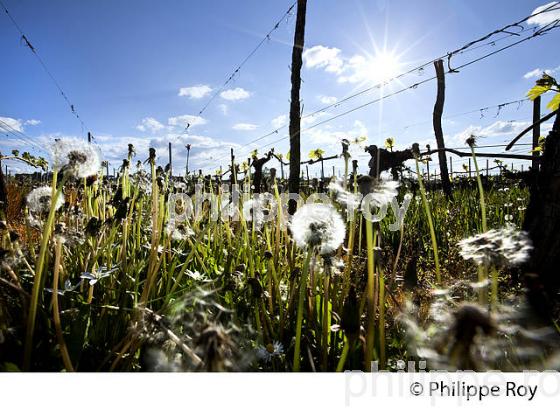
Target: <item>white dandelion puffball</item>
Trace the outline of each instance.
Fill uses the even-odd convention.
[[[264,201],[257,199],[251,199],[244,202],[242,208],[243,216],[246,221],[253,221],[258,229],[265,221],[265,206]]]
[[[317,246],[321,255],[329,254],[336,250],[343,242],[345,237],[346,231],[345,223],[333,206],[318,203],[316,204],[307,204],[298,209],[293,216],[290,226],[293,238],[297,246],[304,249],[310,246]]]
[[[334,181],[329,184],[328,188],[329,192],[335,196],[336,201],[342,205],[347,207],[351,211],[358,208],[360,204],[361,200],[361,196],[357,194],[354,194],[344,189],[338,181]]]
[[[386,206],[390,204],[394,197],[398,195],[399,182],[391,180],[382,180],[377,183],[373,189],[372,192],[365,196],[369,199],[369,205],[379,207]]]
[[[80,178],[85,178],[97,174],[101,166],[99,149],[94,145],[78,139],[58,139],[52,147],[53,168],[57,170],[63,170],[68,172],[75,177]]]
[[[52,193],[52,188],[48,186],[44,186],[42,187],[36,188],[27,195],[26,200],[29,211],[35,214],[43,214],[48,213],[51,207]],[[57,210],[63,205],[64,201],[63,196],[59,195],[55,205],[55,209]]]
[[[195,235],[194,231],[190,227],[183,223],[177,224],[173,223],[169,223],[166,227],[166,232],[168,236],[170,236],[173,241],[183,241]]]
[[[516,230],[512,224],[506,227],[498,230],[494,229],[465,239],[458,243],[461,256],[466,260],[471,260],[478,265],[493,265],[497,266],[508,265],[517,265],[527,261],[533,248],[530,240],[526,232]]]

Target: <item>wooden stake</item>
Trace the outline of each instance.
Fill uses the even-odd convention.
[[[170,176],[174,175],[173,174],[172,167],[172,144],[170,141],[168,145],[169,163],[169,168]]]
[[[433,113],[433,126],[437,145],[440,150],[438,153],[441,181],[443,190],[446,196],[449,198],[451,197],[451,185],[448,172],[445,151],[441,150],[445,148],[444,138],[441,121],[443,112],[445,97],[445,72],[443,62],[441,59],[434,62],[437,79],[437,96]],[[429,180],[429,170],[428,172],[428,182]]]
[[[290,192],[295,194],[299,192],[300,184],[299,176],[300,172],[301,151],[300,144],[300,131],[301,109],[300,99],[301,77],[301,70],[303,63],[302,57],[304,46],[307,0],[297,0],[297,13],[293,47],[292,51],[291,78],[291,96],[289,125],[290,145],[290,171],[288,187]],[[289,203],[288,209],[290,214],[294,213],[297,207],[297,202],[292,200]],[[297,364],[295,370],[299,370],[299,358],[297,358]]]

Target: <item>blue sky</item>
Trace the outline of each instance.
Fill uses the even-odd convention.
[[[191,167],[210,172],[226,162],[230,147],[234,147],[239,158],[246,158],[254,147],[265,145],[285,136],[287,129],[248,147],[240,147],[282,125],[289,108],[291,53],[295,15],[283,23],[268,42],[250,59],[226,90],[214,100],[200,117],[196,115],[241,61],[291,5],[291,0],[124,1],[2,0],[77,109],[87,127],[84,131],[33,54],[20,41],[19,34],[2,11],[0,18],[0,45],[2,52],[0,118],[46,149],[52,139],[62,136],[82,137],[91,130],[106,159],[117,167],[130,141],[137,146],[139,158],[146,159],[148,146],[155,146],[164,165],[168,140],[175,144],[175,170],[184,168],[184,144],[192,143]],[[522,18],[547,1],[519,0],[390,0],[308,0],[302,94],[305,114],[374,84],[382,77],[396,74],[437,57],[506,24]],[[556,30],[447,76],[445,116],[523,98],[538,76],[526,75],[544,70],[560,70],[560,62],[556,51],[560,32]],[[382,144],[386,137],[394,136],[400,148],[417,141],[423,144],[432,140],[431,118],[437,84],[431,82],[302,133],[302,157],[312,149],[322,148],[329,154],[339,153],[340,139],[367,135],[369,143]],[[454,117],[443,123],[448,146],[458,146],[469,132],[484,136],[483,144],[508,142],[531,118],[530,103],[504,107],[496,117],[497,109]],[[423,74],[414,73],[379,90],[374,90],[322,115],[305,120],[303,128],[388,93],[433,75],[433,66],[426,67]],[[456,66],[515,40],[510,38],[452,59]],[[0,149],[4,152],[27,145],[3,132]],[[274,145],[277,152],[288,152],[287,139]],[[360,155],[361,172],[366,172],[367,157]],[[191,124],[187,135],[183,133],[186,122]]]

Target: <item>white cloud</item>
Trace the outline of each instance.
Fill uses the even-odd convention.
[[[301,118],[301,127],[307,127],[311,125],[328,116],[329,116],[329,114],[325,112],[318,112],[312,116],[306,117]]]
[[[560,66],[553,69],[543,69],[537,68],[533,70],[526,73],[523,77],[526,79],[535,78],[539,78],[545,73],[549,75],[552,75],[557,72],[560,71]]]
[[[199,84],[201,85],[197,85],[190,87],[186,87],[180,88],[178,95],[181,96],[185,96],[191,99],[200,99],[212,92],[212,88],[207,85]]]
[[[169,117],[167,121],[167,125],[163,124],[153,117],[147,117],[143,119],[140,124],[135,128],[144,133],[145,132],[157,133],[168,132],[170,136],[176,127],[181,128],[181,131],[188,126],[193,127],[199,125],[203,125],[207,123],[205,119],[199,116],[191,115],[184,115]]]
[[[494,136],[499,136],[511,134],[515,134],[519,133],[524,129],[528,127],[531,123],[530,122],[516,121],[497,121],[492,124],[484,128],[480,131],[480,135],[489,137]]]
[[[342,72],[344,63],[340,56],[341,50],[337,48],[332,48],[320,45],[319,45],[306,49],[303,53],[303,58],[306,68],[324,68],[326,72],[337,73]]]
[[[163,132],[154,137],[122,135],[96,134],[94,143],[100,148],[103,161],[108,159],[110,172],[121,165],[123,159],[127,157],[128,143],[133,144],[137,153],[135,160],[146,160],[149,148],[156,148],[157,164],[162,166],[166,164],[168,159],[167,153],[169,141],[173,144],[173,152],[174,174],[179,175],[185,170],[186,156],[185,144],[191,144],[190,158],[189,165],[191,172],[201,168],[207,170],[217,168],[221,165],[227,166],[229,159],[229,148],[239,149],[240,145],[236,143],[202,135],[185,134],[180,130],[174,131],[172,127],[166,126]],[[57,133],[48,133],[32,138],[47,150],[56,138],[81,138],[80,136]],[[22,141],[0,138],[0,151],[17,149],[21,151],[28,150],[32,153],[38,153]],[[16,168],[9,165],[10,172],[16,172]],[[29,172],[33,170],[25,168],[20,171]],[[182,119],[176,122],[181,123]]]
[[[188,126],[193,127],[199,125],[203,125],[207,123],[205,119],[199,116],[191,115],[182,115],[168,118],[168,125],[175,127],[182,127],[184,128]]]
[[[254,124],[248,123],[238,123],[234,125],[233,125],[232,129],[238,131],[252,131],[259,127],[258,126]]]
[[[242,100],[246,99],[250,97],[251,93],[243,89],[244,88],[236,87],[238,88],[226,90],[220,93],[220,96],[224,99],[230,101],[235,101]]]
[[[379,61],[373,60],[363,55],[357,54],[350,57],[343,56],[340,49],[319,45],[306,50],[303,55],[305,63],[305,67],[311,69],[323,69],[327,72],[336,75],[338,83],[345,83],[380,82],[389,79],[391,76],[396,75],[399,69],[399,65],[396,56],[388,55]],[[333,97],[324,97],[327,98],[335,98]]]
[[[337,97],[331,96],[318,96],[319,101],[323,104],[328,104],[326,105],[334,104],[338,101]]]
[[[323,112],[319,112],[315,114],[316,115],[301,118],[301,127],[304,128],[309,126],[315,123],[321,119],[328,116],[330,114]],[[272,127],[276,129],[281,128],[289,124],[288,115],[284,114],[273,119],[271,122]]]
[[[535,25],[539,27],[542,27],[554,22],[560,18],[560,6],[558,2],[552,2],[536,8],[531,14],[533,16],[527,20],[527,23],[531,25]],[[539,13],[551,7],[551,10],[535,16],[535,14]]]
[[[277,128],[278,128],[282,127],[288,123],[288,116],[285,114],[283,114],[273,119],[271,122],[272,127]]]
[[[19,132],[23,132],[23,124],[22,120],[8,117],[0,117],[0,129],[11,131],[14,130]]]
[[[219,104],[218,107],[221,111],[223,115],[227,116],[229,113],[229,109],[228,105],[224,104]]]
[[[30,120],[26,120],[24,124],[27,125],[35,126],[40,124],[41,122],[40,120],[34,119],[28,119]]]
[[[338,152],[339,150],[342,139],[352,139],[358,137],[367,135],[368,130],[362,121],[356,120],[351,129],[345,130],[333,130],[328,127],[318,127],[307,131],[303,131],[303,134],[309,142],[324,149],[326,148],[331,151]],[[357,149],[361,151],[360,148]]]
[[[479,137],[514,137],[520,133],[529,126],[531,125],[531,122],[525,121],[503,121],[499,120],[485,127],[470,125],[464,130],[448,139],[447,143],[461,146],[465,144],[466,139],[472,135]],[[541,126],[541,132],[544,133],[550,131],[552,125],[550,123],[546,123]]]
[[[158,132],[164,129],[165,127],[164,125],[154,118],[152,117],[147,117],[143,119],[142,120],[140,124],[136,126],[136,129],[142,132],[149,132],[147,131],[154,133]]]
[[[536,69],[535,69],[526,73],[523,77],[526,79],[534,78],[538,78],[541,77],[544,71],[542,69],[538,68]]]
[[[344,75],[339,76],[338,82],[343,83],[356,83],[361,82],[366,80],[372,76],[371,70],[373,69],[364,56],[360,55],[355,55],[349,59],[344,68]]]

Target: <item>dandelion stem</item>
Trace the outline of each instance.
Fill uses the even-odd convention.
[[[53,274],[52,300],[53,320],[62,360],[66,370],[72,373],[74,370],[63,335],[60,317],[58,299],[58,290],[59,274],[61,266],[62,252],[62,240],[56,240],[55,253],[55,262]]]
[[[297,314],[296,323],[296,335],[294,352],[293,363],[293,372],[299,372],[300,368],[300,361],[301,339],[303,316],[303,309],[305,296],[307,289],[307,279],[310,262],[313,251],[313,248],[309,247],[307,250],[300,281],[300,285],[299,294]]]
[[[482,225],[482,231],[486,233],[488,229],[487,224],[485,197],[480,173],[476,157],[475,151],[474,144],[471,144],[470,146],[476,174],[477,180],[478,189],[480,197],[480,202]],[[498,296],[497,297],[498,288],[498,275],[496,269],[492,267],[492,283],[491,287],[492,295],[492,306],[496,307]],[[488,273],[487,267],[484,267],[482,273],[479,269],[479,280],[481,281],[480,274],[485,275],[481,280],[486,280]],[[482,295],[482,302],[486,303],[486,297]],[[481,289],[481,294],[485,292]]]
[[[431,213],[429,204],[426,197],[426,193],[423,181],[423,178],[420,172],[419,163],[417,158],[415,158],[415,162],[418,179],[419,187],[425,212],[428,222],[430,233],[433,249],[437,283],[440,284],[441,283],[441,279],[439,262],[438,247],[435,232],[434,226]]]
[[[364,358],[364,367],[365,371],[368,371],[371,365],[373,358],[375,326],[375,295],[374,291],[375,285],[375,253],[374,248],[376,240],[376,230],[374,233],[372,222],[366,220],[367,263],[368,274],[366,296],[367,302],[367,312],[366,317],[367,321],[365,353]]]
[[[379,291],[379,347],[380,365],[382,369],[386,366],[385,360],[386,356],[385,341],[385,281],[383,269],[380,268],[378,269]]]
[[[484,191],[481,178],[479,169],[475,153],[474,145],[471,145],[471,151],[476,173],[477,179],[478,188],[480,196],[481,215],[482,219],[482,229],[484,233],[488,230],[487,226],[486,211]]]
[[[350,343],[347,337],[345,337],[344,342],[344,346],[339,360],[336,368],[336,372],[342,372],[350,349]]]
[[[325,271],[323,287],[324,295],[323,303],[322,332],[322,362],[323,370],[327,371],[328,352],[329,320],[329,297],[330,275],[329,268],[325,265]]]
[[[43,229],[39,254],[36,263],[35,270],[35,274],[30,303],[28,318],[24,351],[23,370],[29,370],[31,362],[31,356],[33,345],[33,337],[35,329],[36,316],[43,283],[42,279],[42,275],[48,247],[49,240],[51,235],[56,213],[56,205],[62,192],[62,187],[63,183],[57,188],[57,171],[53,172],[53,192],[48,217]]]

